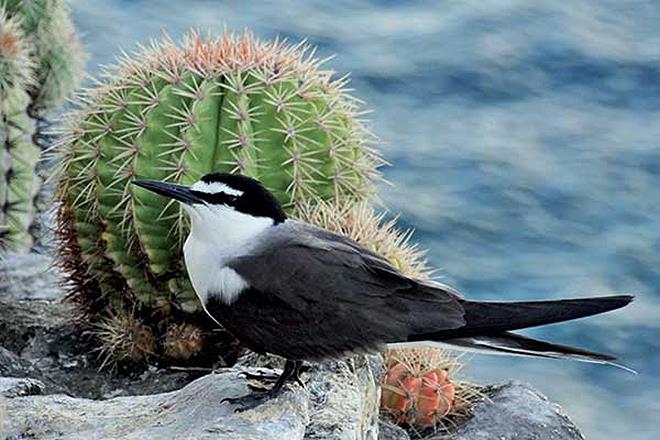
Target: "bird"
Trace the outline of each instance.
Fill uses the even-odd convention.
[[[266,399],[277,396],[288,381],[298,379],[303,363],[340,358],[349,354],[379,351],[385,348],[426,345],[497,354],[568,359],[625,367],[615,362],[614,356],[530,338],[514,331],[594,315],[624,307],[634,299],[631,295],[532,301],[477,301],[467,299],[455,289],[441,282],[416,279],[403,274],[383,257],[349,238],[319,227],[290,218],[273,194],[257,180],[245,175],[215,172],[205,175],[190,186],[155,180],[133,180],[138,187],[179,202],[190,218],[190,231],[183,246],[183,256],[190,281],[206,313],[247,347],[255,352],[275,354],[286,359],[283,370],[269,390],[225,400],[249,408]]]

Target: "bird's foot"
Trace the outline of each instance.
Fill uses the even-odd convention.
[[[248,410],[253,409],[276,395],[270,391],[256,391],[249,394],[243,396],[232,398],[225,398],[221,400],[221,404],[226,402],[231,405],[235,405],[238,407],[234,409],[234,412],[243,412]]]
[[[234,412],[242,412],[253,408],[268,400],[277,396],[282,390],[288,380],[294,379],[302,385],[302,382],[298,376],[301,365],[301,361],[287,359],[283,371],[276,379],[276,381],[272,388],[266,391],[256,391],[247,395],[235,398],[226,398],[221,400],[221,403],[226,402],[238,406]],[[259,380],[263,380],[270,377],[269,373],[257,374],[243,372],[242,374],[248,379],[251,377]],[[255,387],[248,385],[252,388]]]

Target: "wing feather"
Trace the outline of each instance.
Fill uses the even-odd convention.
[[[227,264],[241,275],[252,288],[271,296],[287,307],[280,307],[277,313],[286,314],[289,309],[292,316],[281,316],[282,320],[298,326],[297,333],[305,335],[310,344],[336,340],[342,351],[369,349],[387,343],[406,341],[410,335],[446,329],[454,329],[464,325],[464,311],[459,297],[452,292],[404,276],[386,260],[349,239],[302,223],[288,221],[265,239],[248,254],[231,260]],[[294,316],[305,318],[288,319]]]

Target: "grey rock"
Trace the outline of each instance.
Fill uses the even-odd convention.
[[[23,359],[11,351],[0,346],[0,381],[6,378],[20,380],[24,379],[30,381],[38,381],[43,392],[49,392],[68,393],[67,388],[53,380],[36,366],[36,362]],[[0,396],[4,393],[0,388]]]
[[[576,426],[558,405],[552,403],[542,394],[529,385],[517,381],[513,381],[502,385],[493,386],[486,392],[491,398],[482,402],[475,407],[474,416],[458,429],[453,439],[460,440],[581,440],[585,439]]]
[[[411,438],[406,430],[386,420],[381,420],[379,424],[379,433],[378,440],[410,440]]]
[[[27,254],[8,253],[2,255],[0,262],[0,299],[61,299],[64,295],[64,289],[60,286],[64,276],[54,266],[52,257],[48,255],[37,254],[33,253]]]
[[[126,375],[116,374],[110,369],[99,370],[98,355],[86,336],[89,329],[84,322],[76,319],[75,305],[51,300],[0,300],[0,376],[19,377],[28,377],[40,380],[46,385],[45,394],[62,393],[78,397],[99,398],[105,395],[122,395],[150,394],[170,391],[178,389],[200,375],[174,371],[150,370],[141,375]]]
[[[358,356],[346,362],[326,362],[322,366],[314,368],[311,373],[313,379],[307,386],[313,403],[311,410],[311,422],[306,431],[305,439],[342,440],[378,440],[378,424],[380,393],[379,380],[382,368],[379,357],[373,356]]]
[[[96,399],[104,396],[131,395],[160,393],[178,389],[202,374],[197,372],[151,369],[140,375],[121,375],[110,369],[99,370],[98,354],[94,351],[97,346],[90,344],[87,334],[89,328],[84,321],[72,318],[76,317],[74,304],[50,300],[0,300],[0,376],[36,378],[46,383],[46,394],[62,393],[74,396]]]
[[[14,353],[0,346],[0,376],[15,377],[24,377],[28,376],[32,373],[30,364],[22,359]]]
[[[41,381],[29,378],[0,377],[0,396],[6,398],[10,398],[22,396],[29,396],[42,394],[46,386]]]
[[[74,398],[62,395],[17,397],[6,400],[6,435],[11,438],[34,437],[44,439],[80,439],[84,438],[107,439],[181,438],[210,439],[275,439],[290,440],[302,438],[309,419],[307,399],[303,390],[295,389],[254,409],[240,413],[234,413],[235,406],[220,401],[226,397],[236,397],[249,392],[246,382],[237,378],[237,371],[206,375],[177,391],[154,395],[122,397],[101,401]]]
[[[235,406],[221,402],[223,398],[240,396],[249,392],[248,383],[239,373],[244,370],[235,368],[201,377],[179,390],[161,394],[112,398],[107,400],[94,400],[71,397],[59,394],[40,396],[22,396],[16,392],[4,400],[5,412],[5,435],[10,438],[71,439],[89,438],[102,439],[182,438],[199,439],[280,439],[284,440],[317,439],[376,440],[378,431],[377,382],[379,364],[377,359],[359,358],[348,363],[335,362],[318,366],[305,375],[306,388],[294,384],[276,399],[272,399],[251,410],[235,413]]]
[[[7,300],[0,297],[0,345],[18,354],[23,358],[35,359],[44,357],[51,351],[49,347],[51,342],[63,338],[72,332],[76,332],[72,318],[76,316],[74,305],[51,300]]]

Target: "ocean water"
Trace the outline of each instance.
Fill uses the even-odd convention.
[[[393,185],[380,188],[386,205],[400,217],[401,226],[415,228],[414,238],[426,249],[439,277],[472,298],[507,299],[553,298],[635,292],[635,303],[624,310],[589,319],[532,330],[526,334],[615,354],[640,374],[633,375],[617,369],[580,363],[485,356],[465,356],[467,377],[482,383],[514,378],[532,383],[561,405],[590,438],[660,439],[660,118],[660,3],[648,1],[599,1],[570,2],[507,0],[451,2],[405,1],[310,1],[254,2],[134,0],[72,1],[74,20],[90,53],[89,72],[96,75],[99,65],[112,63],[115,55],[160,34],[163,28],[177,38],[191,27],[214,32],[249,27],[265,39],[280,35],[296,42],[304,38],[318,47],[319,57],[337,55],[326,65],[339,72],[351,72],[355,94],[366,101],[385,156],[393,165],[383,171]]]

